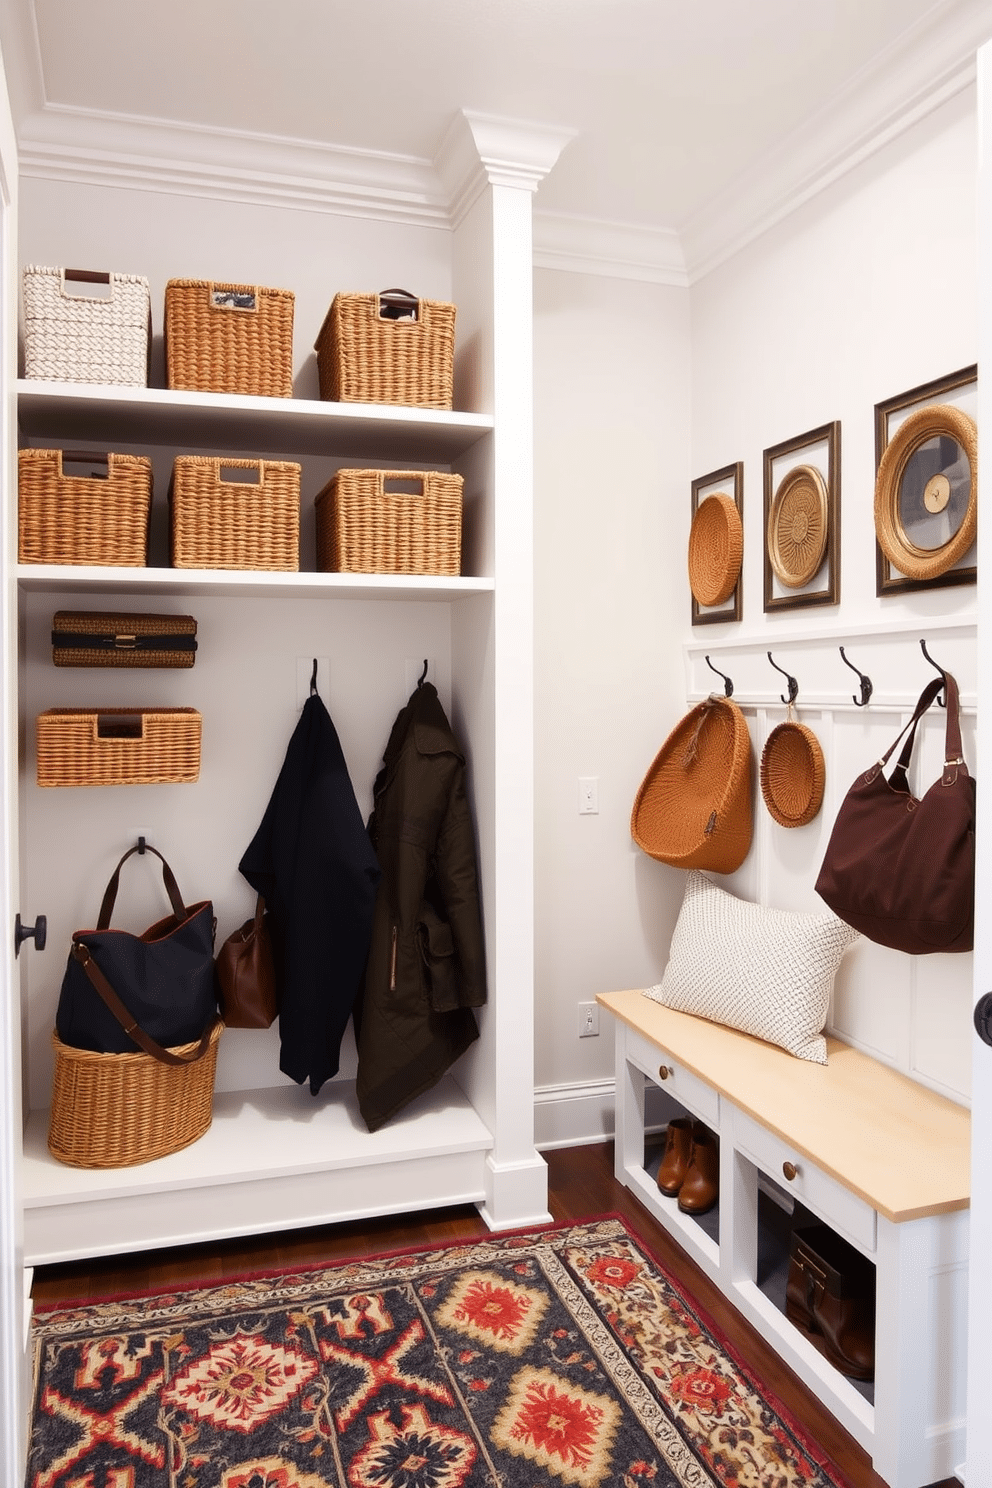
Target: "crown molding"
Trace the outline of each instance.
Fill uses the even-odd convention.
[[[22,122],[19,133],[20,169],[24,176],[87,184],[226,199],[255,204],[384,219],[419,226],[449,227],[449,207],[430,162],[413,157],[355,150],[313,142],[48,105]]]
[[[457,225],[487,185],[511,186],[535,191],[575,134],[572,129],[501,118],[464,109],[454,116],[437,150],[434,161],[436,172],[446,191],[453,227]]]
[[[746,169],[726,188],[679,225],[690,285],[696,282],[975,82],[977,49],[992,32],[987,0],[940,0],[920,21],[858,73],[832,99],[778,145]]]
[[[642,225],[610,222],[537,210],[534,215],[534,264],[536,268],[596,275],[686,288],[689,282],[679,235],[672,229],[647,227]]]

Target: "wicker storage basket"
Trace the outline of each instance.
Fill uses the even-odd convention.
[[[746,717],[731,699],[714,694],[688,712],[667,738],[639,788],[632,811],[631,834],[636,844],[653,858],[679,868],[694,868],[726,873],[736,871],[748,853],[752,838],[751,763],[752,753]]]
[[[18,453],[19,562],[26,563],[130,566],[143,567],[147,562],[149,521],[152,498],[152,466],[146,457],[118,454],[99,455],[50,449],[22,449]],[[106,476],[66,475],[63,468],[67,462],[106,467]]]
[[[292,291],[176,278],[166,285],[164,323],[168,388],[257,396],[292,397],[293,322],[295,299]]]
[[[317,566],[319,571],[403,574],[459,575],[461,558],[462,476],[447,473],[345,469],[338,472],[316,498]],[[395,490],[396,485],[416,488]]]
[[[336,294],[315,342],[321,399],[451,409],[453,401],[453,377],[455,305],[419,299],[402,291],[386,291],[381,294]]]
[[[294,462],[220,458],[204,456],[182,456],[175,458],[169,494],[172,565],[183,568],[298,571],[299,562],[300,465]],[[224,479],[223,470],[252,471],[253,479]]]
[[[36,721],[37,759],[37,785],[44,787],[63,787],[195,782],[199,776],[202,717],[194,708],[164,708],[150,711],[139,708],[80,709],[57,708],[40,713]]]
[[[207,1050],[200,1059],[182,1066],[165,1065],[142,1051],[133,1054],[97,1053],[64,1045],[54,1032],[55,1069],[48,1139],[49,1150],[61,1163],[84,1168],[114,1168],[144,1163],[180,1150],[203,1136],[210,1127],[218,1045],[223,1024],[219,1018],[214,1024]],[[173,1053],[188,1054],[197,1044],[174,1047]]]
[[[88,383],[147,386],[150,330],[150,300],[148,280],[140,276],[34,266],[28,266],[23,274],[25,378]]]

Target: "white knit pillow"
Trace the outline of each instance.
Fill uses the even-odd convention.
[[[835,974],[845,950],[859,938],[858,933],[831,913],[805,914],[766,908],[734,897],[697,871],[691,871],[672,941],[669,962],[661,983],[646,990],[646,995],[671,1008],[707,1018],[778,1045],[800,1058],[826,1064],[826,1044],[822,1033]]]

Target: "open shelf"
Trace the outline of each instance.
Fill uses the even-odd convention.
[[[51,438],[59,441],[120,442],[215,450],[246,449],[296,457],[305,455],[368,456],[374,452],[376,459],[451,462],[493,429],[493,419],[487,415],[381,405],[368,405],[180,391],[152,388],[42,382],[22,379],[17,383],[20,430],[30,438]]]
[[[189,1147],[149,1163],[116,1169],[84,1169],[62,1165],[47,1151],[48,1111],[33,1111],[26,1125],[21,1183],[25,1214],[25,1263],[51,1263],[71,1258],[182,1243],[246,1232],[245,1213],[251,1213],[250,1233],[419,1208],[432,1203],[479,1202],[484,1196],[483,1167],[494,1138],[450,1074],[373,1134],[361,1120],[352,1081],[330,1081],[317,1097],[295,1085],[215,1094],[211,1129]]]
[[[138,594],[190,597],[217,595],[235,598],[259,597],[452,600],[494,591],[495,583],[491,577],[452,577],[421,575],[251,571],[23,564],[15,569],[20,589],[39,593]]]

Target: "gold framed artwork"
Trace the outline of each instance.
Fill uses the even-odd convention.
[[[763,450],[764,529],[764,612],[838,603],[840,598],[840,421],[835,421]]]
[[[743,462],[737,462],[692,481],[691,486],[692,518],[688,549],[688,569],[692,603],[692,625],[740,621],[742,613],[743,513]]]
[[[977,481],[977,366],[972,365],[874,405],[876,470],[874,509],[876,541],[876,591],[878,595],[976,583]]]

